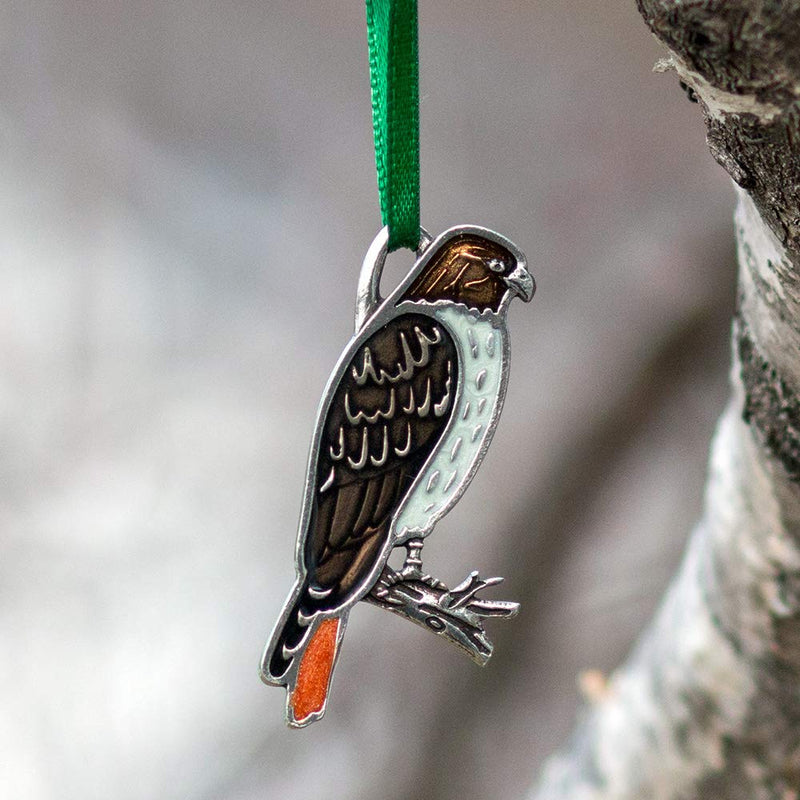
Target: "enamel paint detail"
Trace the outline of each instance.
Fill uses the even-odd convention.
[[[426,536],[442,516],[456,503],[472,475],[493,431],[492,421],[504,388],[504,344],[505,330],[497,325],[494,315],[476,315],[460,304],[436,308],[435,315],[451,333],[458,349],[461,375],[461,386],[450,426],[426,470],[418,477],[414,488],[399,510],[392,527],[396,544],[401,544],[414,537]]]
[[[351,609],[362,600],[401,616],[453,643],[479,664],[486,664],[494,649],[483,627],[483,619],[513,617],[519,604],[477,596],[502,580],[472,573],[452,589],[421,570],[423,542],[468,487],[492,438],[502,404],[508,375],[507,312],[514,297],[531,300],[535,287],[522,253],[506,238],[478,226],[459,226],[433,239],[421,230],[420,249],[411,271],[384,301],[378,294],[388,244],[388,230],[381,231],[368,251],[358,284],[355,333],[332,371],[320,404],[309,459],[295,554],[296,579],[268,641],[261,662],[262,681],[286,688],[286,720],[291,727],[303,727],[323,718],[330,686]],[[406,548],[405,565],[397,571],[387,561],[397,546]]]

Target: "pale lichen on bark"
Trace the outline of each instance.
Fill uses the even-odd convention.
[[[650,29],[670,50],[670,60],[683,80],[700,97],[708,129],[707,138],[712,154],[738,184],[749,192],[762,215],[788,250],[795,265],[800,264],[800,140],[798,136],[800,113],[797,102],[800,97],[800,3],[777,0],[637,0],[638,7]]]
[[[800,791],[800,319],[800,0],[638,0],[639,9],[652,31],[671,50],[665,66],[674,68],[703,111],[710,151],[737,184],[738,202],[735,220],[739,266],[739,303],[733,326],[732,397],[714,435],[704,513],[691,537],[684,559],[656,617],[627,662],[610,679],[607,690],[583,715],[569,747],[549,762],[534,797],[538,800],[724,800],[798,800]]]

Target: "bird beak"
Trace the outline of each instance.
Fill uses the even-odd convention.
[[[503,280],[513,293],[521,297],[524,302],[530,302],[535,292],[535,283],[533,277],[522,264],[518,264],[511,274],[503,278]]]

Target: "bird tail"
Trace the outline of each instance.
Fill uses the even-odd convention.
[[[321,718],[324,713],[333,670],[347,621],[347,611],[336,617],[320,618],[318,613],[309,613],[308,602],[310,598],[302,588],[294,591],[287,602],[287,608],[275,628],[262,658],[261,677],[265,683],[285,686],[287,690],[287,721],[291,727],[303,727]]]

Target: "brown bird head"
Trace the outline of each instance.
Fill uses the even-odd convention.
[[[461,304],[480,312],[489,309],[496,313],[507,306],[513,296],[520,296],[526,303],[532,299],[535,289],[533,278],[527,270],[523,255],[509,242],[503,243],[469,230],[462,230],[447,238],[440,245],[431,245],[436,248],[400,300],[429,302],[448,301]]]

